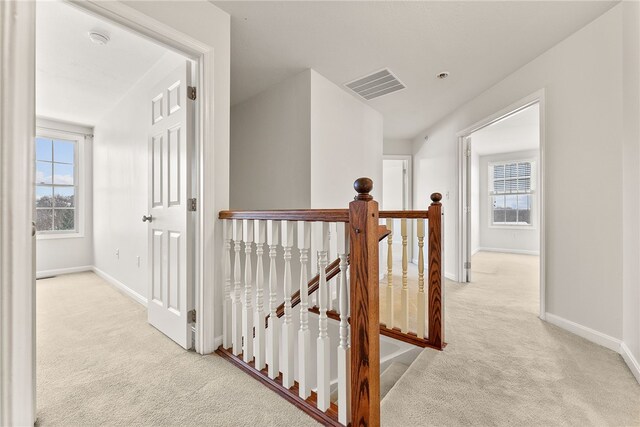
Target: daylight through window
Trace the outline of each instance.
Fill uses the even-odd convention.
[[[77,181],[76,177],[77,163],[77,141],[42,137],[36,137],[36,228],[39,233],[68,233],[77,231],[77,215],[76,211],[77,203]]]
[[[534,181],[533,162],[529,161],[509,162],[489,165],[490,187],[492,213],[492,225],[532,225],[532,208]]]

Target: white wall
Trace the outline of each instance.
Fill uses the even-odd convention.
[[[541,89],[545,89],[546,105],[545,163],[546,243],[546,311],[618,339],[622,338],[622,212],[614,207],[622,205],[622,30],[622,6],[619,5],[466,104],[414,139],[414,172],[415,194],[426,194],[436,191],[451,195],[443,200],[445,216],[445,271],[448,276],[456,276],[458,261],[458,147],[456,133]]]
[[[388,139],[384,139],[383,144],[383,155],[413,155],[412,140],[404,140]]]
[[[172,70],[186,60],[170,51],[133,87],[114,109],[105,115],[95,127],[93,162],[94,166],[94,241],[95,267],[114,278],[139,295],[146,297],[148,280],[148,225],[140,220],[148,212],[148,139],[150,110],[149,95],[153,87]],[[140,266],[136,261],[140,256]],[[119,257],[114,253],[119,250]]]
[[[380,200],[382,192],[382,115],[314,71],[308,69],[232,108],[231,160],[231,193],[232,207],[247,209],[346,208],[355,195],[353,183],[358,177],[367,176],[374,180],[374,197]]]
[[[230,205],[231,209],[282,209],[307,208],[311,206],[310,183],[311,147],[309,141],[311,129],[311,70],[306,70],[232,108],[231,117],[231,182]]]
[[[93,266],[93,227],[92,172],[92,152],[93,148],[92,138],[89,136],[79,141],[82,146],[83,156],[79,160],[79,194],[77,198],[79,202],[79,210],[82,232],[77,236],[68,235],[61,238],[51,238],[47,236],[37,237],[36,246],[36,270],[38,276],[58,274],[75,269]],[[70,132],[83,133],[90,136],[93,132],[93,128],[39,118],[36,126]]]
[[[539,161],[538,151],[529,151],[488,155],[479,157],[479,178],[473,186],[479,190],[478,198],[479,204],[475,205],[478,211],[478,249],[503,252],[523,253],[535,255],[539,253],[539,227],[538,214],[539,210],[538,191],[534,194],[531,216],[533,220],[532,227],[508,226],[491,226],[491,213],[489,193],[488,172],[489,164],[493,162],[534,160],[537,168]]]
[[[623,172],[623,197],[622,201],[623,233],[623,341],[629,350],[625,358],[630,367],[635,366],[632,370],[640,382],[640,225],[638,221],[638,212],[640,212],[640,2],[625,2],[623,7],[624,15],[623,40],[623,70],[624,100],[623,109],[624,117]]]
[[[382,201],[382,162],[383,140],[383,120],[381,114],[348,93],[311,69],[311,208],[339,208],[346,207],[356,194],[352,184],[358,177],[370,177],[374,183],[373,196],[377,201]]]

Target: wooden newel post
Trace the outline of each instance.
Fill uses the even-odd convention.
[[[428,289],[429,313],[428,338],[429,342],[438,348],[442,349],[444,344],[444,296],[442,290],[443,265],[442,258],[442,206],[440,202],[443,196],[439,193],[432,193],[431,198],[432,202],[428,209],[429,240],[428,243],[429,280]]]
[[[351,402],[352,426],[380,426],[380,384],[379,323],[378,225],[379,221],[378,204],[369,193],[374,186],[370,178],[359,178],[353,185],[358,194],[349,206],[350,248],[350,302],[351,324]]]

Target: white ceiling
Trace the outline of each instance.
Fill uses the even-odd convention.
[[[143,38],[61,2],[39,1],[36,7],[37,20],[36,35],[36,112],[38,116],[94,126],[101,117],[113,108],[123,97],[163,55],[178,55]],[[88,39],[88,31],[97,29],[107,33],[111,40],[106,46],[95,45]]]
[[[531,106],[477,131],[471,135],[471,140],[472,152],[481,156],[486,155],[493,154],[514,152],[539,149],[539,105],[535,104]]]
[[[237,2],[213,1],[217,5],[232,15],[231,48],[232,104],[237,104],[307,68],[312,68],[338,85],[388,66],[408,88],[367,102],[383,114],[385,138],[403,139],[412,138],[435,122],[602,14],[616,3],[611,1],[496,1],[386,2],[358,1],[349,2],[317,1],[241,1]],[[445,70],[452,73],[447,80],[437,80],[434,75]]]

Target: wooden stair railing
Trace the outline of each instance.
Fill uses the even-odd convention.
[[[328,282],[340,273],[340,259],[338,258],[326,267],[326,280]],[[319,285],[320,275],[318,274],[308,282],[308,295],[311,295],[318,290]],[[385,226],[381,225],[378,230],[379,241],[381,241],[391,233]],[[300,304],[300,291],[296,291],[291,298],[291,302],[292,308]],[[285,306],[283,302],[276,310],[279,318],[283,316]],[[347,255],[347,265],[350,261],[350,257]],[[268,322],[268,316],[266,316],[264,321]]]
[[[223,343],[216,352],[278,393],[324,425],[380,426],[380,334],[394,334],[419,343],[419,339],[426,336],[431,341],[429,346],[441,349],[443,345],[441,252],[442,236],[440,194],[434,194],[428,211],[378,211],[378,204],[370,194],[374,184],[367,178],[360,178],[354,184],[357,195],[347,209],[274,211],[222,211],[219,215],[224,227]],[[379,316],[379,241],[390,235],[391,230],[379,225],[380,218],[396,218],[429,220],[428,287],[428,333],[409,338],[406,330],[386,329]],[[316,388],[312,391],[310,385],[313,371],[307,369],[312,362],[308,311],[318,313],[317,355],[315,361]],[[291,260],[296,226],[301,269],[300,287],[305,292],[292,294]],[[317,236],[319,275],[310,281],[306,280],[313,221]],[[330,353],[337,350],[338,400],[335,404],[330,398]],[[328,281],[340,274],[340,285],[338,289],[339,311],[333,310],[328,300]],[[328,265],[330,224],[335,223],[339,259]],[[339,320],[339,345],[328,339],[328,318]],[[284,276],[278,275],[277,249],[280,245],[284,250]],[[292,321],[292,308],[300,304],[300,327],[296,334]],[[318,306],[309,308],[308,296],[317,291]],[[420,269],[419,291],[424,295],[424,270]],[[280,311],[277,296],[284,288],[285,298]],[[269,254],[268,276],[262,258],[264,252]],[[406,263],[406,233],[403,232],[403,259]],[[267,325],[261,322],[266,310],[270,313]],[[298,351],[294,351],[293,342],[298,338]],[[298,370],[294,372],[294,361],[297,356]],[[266,337],[273,344],[266,347]],[[245,256],[240,256],[243,243]],[[256,275],[252,275],[254,262]]]

